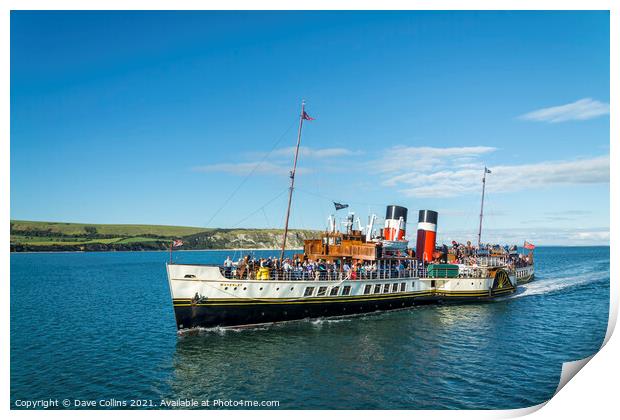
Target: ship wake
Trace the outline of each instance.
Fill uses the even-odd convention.
[[[609,282],[609,270],[585,272],[566,276],[537,276],[534,281],[525,285],[519,286],[516,294],[507,297],[506,299],[511,299],[537,295],[542,295],[561,291],[565,289],[572,288],[594,283]]]

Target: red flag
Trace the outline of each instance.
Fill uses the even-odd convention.
[[[314,118],[310,117],[305,111],[304,109],[302,116],[302,119],[312,121],[310,120],[314,120]]]
[[[531,250],[535,249],[535,245],[530,243],[526,241],[524,243],[524,248],[530,250]]]
[[[178,247],[183,246],[183,241],[181,240],[174,240],[172,244],[173,247]]]

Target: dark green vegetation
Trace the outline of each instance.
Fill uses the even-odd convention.
[[[40,222],[12,220],[10,224],[10,244],[11,252],[61,251],[110,251],[161,250],[169,248],[171,241],[180,238],[184,244],[177,249],[215,249],[254,248],[271,249],[280,247],[283,231],[278,229],[212,229],[192,227],[149,225],[119,225]],[[287,248],[303,248],[303,240],[315,236],[317,232],[304,230],[290,230],[287,242]]]

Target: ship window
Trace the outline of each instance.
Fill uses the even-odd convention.
[[[348,295],[350,294],[351,286],[343,286],[342,295]]]
[[[380,284],[376,284],[374,289],[374,293],[377,294],[379,294],[381,291],[381,286]]]
[[[385,284],[384,286],[383,293],[389,293],[390,286],[389,284]]]
[[[187,274],[183,277],[186,278],[195,278],[196,276],[192,274]]]
[[[330,291],[330,296],[337,296],[339,291],[339,287],[337,285],[336,287],[332,287]]]
[[[371,290],[372,286],[370,285],[365,285],[364,294],[370,294],[371,292]]]
[[[399,287],[398,283],[394,283],[392,286],[392,291],[393,293],[398,292],[398,287]]]
[[[326,295],[327,287],[319,287],[318,291],[317,292],[317,296],[324,296]]]
[[[406,283],[401,283],[400,291],[403,292],[405,291],[406,287]]]
[[[304,292],[304,297],[312,295],[314,291],[314,287],[306,287],[305,291]]]
[[[411,285],[412,289],[415,289],[415,282],[412,282],[412,287]]]

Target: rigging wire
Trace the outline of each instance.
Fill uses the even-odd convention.
[[[261,208],[263,214],[266,221],[266,226],[268,229],[271,225],[270,224],[270,222],[264,207]]]
[[[322,198],[332,202],[336,201],[332,198],[328,197],[324,195],[313,192],[298,188],[296,188],[296,191]],[[366,206],[366,205],[371,206],[375,206],[382,207],[385,205],[383,204],[372,203],[364,202],[360,202],[356,201],[346,200],[347,204],[354,204]]]
[[[209,226],[209,225],[213,220],[223,209],[230,201],[246,182],[255,172],[258,168],[275,149],[288,133],[291,129],[296,123],[294,120],[291,124],[272,146],[271,148],[253,168],[242,180],[238,185],[231,193],[228,197],[208,221],[205,226]]]
[[[264,211],[264,208],[279,198],[285,193],[288,191],[288,187],[280,192],[260,207],[256,209],[232,226],[235,228],[239,226],[240,224],[244,222],[252,216],[260,211]]]

